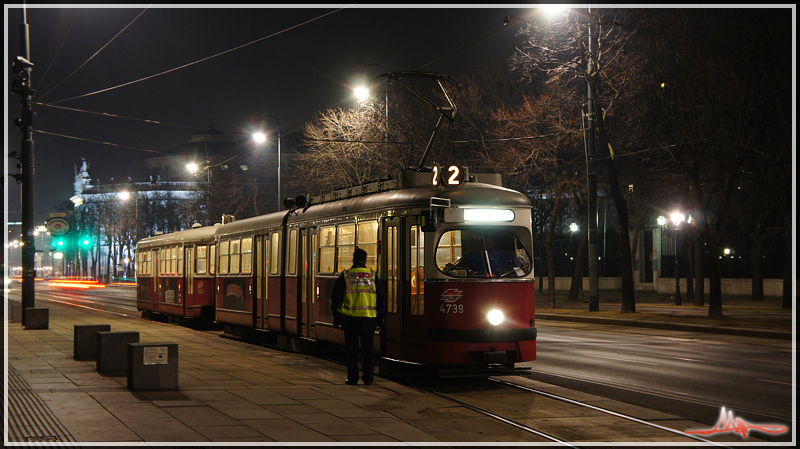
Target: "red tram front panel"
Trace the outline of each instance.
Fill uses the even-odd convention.
[[[535,285],[533,280],[480,282],[433,282],[429,280],[426,284],[425,327],[408,331],[425,335],[424,357],[420,362],[428,363],[461,365],[480,364],[510,364],[534,360],[536,356],[536,335],[534,305]]]

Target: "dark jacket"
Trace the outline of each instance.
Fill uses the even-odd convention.
[[[343,304],[346,288],[345,276],[343,271],[335,282],[331,297],[331,309],[334,320],[334,325],[346,328],[354,328],[357,330],[375,330],[386,316],[387,308],[387,297],[380,281],[376,276],[375,281],[375,287],[377,294],[377,318],[355,317],[342,314],[337,312],[338,308]],[[353,264],[352,268],[366,268],[364,264]]]

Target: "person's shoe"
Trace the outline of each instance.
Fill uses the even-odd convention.
[[[357,385],[357,381],[354,381],[346,380],[346,382],[344,382],[348,385]]]

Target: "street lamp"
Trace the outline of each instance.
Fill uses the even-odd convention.
[[[670,231],[668,224],[672,223],[672,227],[671,231],[674,237],[674,254],[675,290],[675,305],[681,305],[682,302],[680,290],[679,272],[678,241],[681,225],[685,220],[685,215],[678,211],[671,213],[670,215],[669,222],[666,217],[660,216],[657,220],[658,225],[662,227],[668,235]]]
[[[274,115],[265,115],[258,121],[260,126],[265,118],[272,118],[278,123],[277,146],[277,196],[278,210],[280,211],[282,202],[281,195],[281,144],[281,125],[279,120]],[[260,131],[253,134],[253,138],[257,143],[261,144],[265,142],[267,137],[263,131]]]
[[[385,90],[385,143],[388,152],[389,130],[388,88],[389,83],[387,78],[387,81],[384,86]],[[359,101],[363,101],[367,99],[370,93],[369,85],[372,80],[368,81],[366,86],[360,85],[354,88],[354,94]],[[367,68],[371,66],[375,66],[384,70],[384,74],[378,76],[385,76],[388,72],[384,67],[379,64],[372,63],[363,67],[361,71],[362,78]]]

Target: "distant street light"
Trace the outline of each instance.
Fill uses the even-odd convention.
[[[659,226],[663,227],[666,233],[669,234],[670,230],[668,225],[671,223],[672,227],[671,231],[674,237],[674,254],[675,290],[675,305],[681,305],[682,301],[680,290],[679,272],[678,243],[681,225],[685,220],[685,215],[678,211],[671,213],[670,216],[669,223],[666,217],[661,216],[656,219]]]
[[[259,121],[259,127],[265,118],[272,118],[278,123],[277,146],[277,205],[279,212],[281,209],[282,202],[281,193],[281,138],[282,134],[280,121],[274,115],[264,115]],[[256,143],[261,144],[266,141],[267,136],[263,131],[263,127],[262,130],[253,134],[253,138]]]

